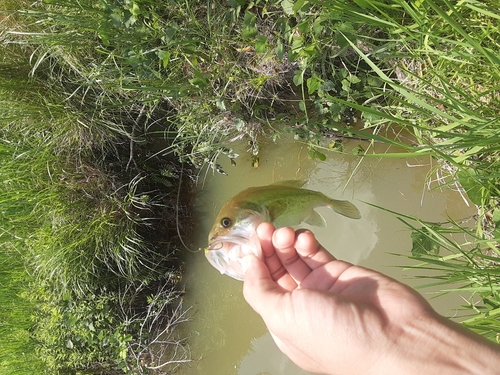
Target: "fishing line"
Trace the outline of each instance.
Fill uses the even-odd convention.
[[[185,243],[182,238],[179,225],[179,210],[180,194],[183,176],[184,166],[184,160],[181,164],[181,171],[179,180],[179,184],[177,193],[175,209],[176,228],[177,232],[179,238],[181,243],[186,250],[192,253],[196,253],[202,250],[200,247],[198,250],[191,250]]]

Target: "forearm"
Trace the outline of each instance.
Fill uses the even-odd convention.
[[[435,314],[431,314],[403,328],[402,334],[394,342],[397,348],[391,351],[391,358],[382,359],[384,370],[377,374],[396,373],[400,374],[459,375],[495,375],[500,373],[500,346],[489,341],[454,322]]]

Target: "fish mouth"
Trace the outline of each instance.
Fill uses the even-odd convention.
[[[256,235],[248,237],[234,236],[221,236],[212,241],[206,249],[205,254],[210,264],[220,272],[238,280],[244,280],[244,271],[242,265],[242,260],[245,255],[253,254],[262,259],[262,252],[260,242]]]

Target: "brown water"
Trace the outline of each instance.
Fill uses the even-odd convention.
[[[469,205],[461,194],[448,188],[439,188],[437,183],[431,181],[435,176],[431,171],[434,166],[430,158],[362,158],[330,152],[325,162],[309,160],[307,147],[290,139],[283,139],[277,144],[269,143],[261,148],[260,168],[252,168],[250,158],[245,153],[242,145],[236,150],[241,156],[236,167],[231,167],[228,159],[219,161],[229,176],[209,173],[202,178],[204,184],[200,188],[197,205],[201,229],[195,248],[207,246],[206,237],[220,206],[239,191],[251,186],[264,185],[280,180],[299,179],[307,180],[306,188],[320,191],[333,198],[350,200],[358,207],[362,215],[361,220],[349,220],[325,208],[317,210],[326,218],[328,228],[310,227],[325,246],[338,258],[375,269],[411,285],[419,283],[399,266],[412,264],[409,259],[391,254],[409,254],[411,249],[410,230],[393,215],[362,202],[367,202],[405,214],[417,216],[424,220],[444,222],[450,218],[459,220],[474,214],[475,208]],[[192,321],[182,327],[188,337],[194,362],[179,370],[182,375],[298,375],[309,374],[298,368],[277,349],[260,318],[246,303],[241,295],[242,283],[221,274],[210,266],[202,251],[188,255],[185,278],[186,286],[185,306],[193,306]],[[461,302],[458,296],[448,296],[429,300],[436,310],[447,316],[454,316]],[[356,147],[357,141],[349,146]]]

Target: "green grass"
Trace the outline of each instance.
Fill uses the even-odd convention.
[[[9,241],[5,241],[5,234],[0,236],[0,243],[2,246],[2,260],[0,264],[0,301],[2,301],[2,309],[0,313],[0,335],[3,341],[0,356],[0,367],[3,369],[9,369],[9,374],[18,374],[37,373],[39,367],[44,365],[34,353],[35,351],[35,342],[29,333],[29,329],[32,325],[31,314],[34,310],[34,305],[20,294],[24,291],[19,286],[19,280],[22,280],[24,276],[24,267],[19,255],[19,250],[10,247]]]
[[[0,17],[0,40],[4,52],[0,65],[0,174],[1,240],[6,243],[6,252],[20,254],[15,264],[2,263],[2,285],[16,305],[2,319],[3,334],[17,336],[2,358],[12,375],[17,372],[18,344],[27,343],[26,358],[42,358],[49,372],[72,373],[125,371],[147,373],[142,363],[159,329],[183,321],[184,315],[177,308],[175,252],[179,245],[178,234],[190,226],[189,195],[177,202],[179,180],[186,173],[195,180],[198,169],[205,166],[220,174],[219,158],[237,159],[231,148],[232,139],[248,139],[253,166],[258,166],[260,137],[277,138],[283,130],[308,144],[311,157],[323,160],[330,148],[342,153],[342,142],[326,143],[324,135],[359,137],[395,146],[398,151],[375,155],[362,143],[355,152],[373,158],[428,154],[440,162],[436,171],[445,185],[459,183],[478,207],[479,218],[474,229],[426,222],[401,215],[411,230],[415,253],[426,267],[437,268],[436,279],[455,283],[458,289],[444,291],[466,293],[481,298],[481,307],[469,304],[474,315],[463,323],[496,341],[500,330],[496,263],[500,235],[499,192],[500,35],[498,3],[488,0],[406,2],[401,0],[320,2],[316,0],[278,1],[166,1],[135,0],[3,2]],[[470,242],[449,243],[450,234],[467,233]],[[29,323],[15,315],[25,306],[34,318]],[[171,360],[173,368],[186,359],[182,356]],[[176,347],[182,348],[182,340],[175,338]]]
[[[92,121],[82,106],[67,102],[60,95],[61,86],[50,77],[28,77],[28,63],[16,49],[11,49],[11,63],[0,66],[1,98],[5,106],[0,133],[0,173],[2,184],[0,195],[2,259],[16,258],[14,271],[8,261],[2,262],[2,301],[11,301],[16,304],[2,316],[2,368],[9,374],[18,373],[27,367],[34,367],[33,373],[58,373],[131,371],[141,363],[136,354],[160,349],[151,346],[163,330],[173,331],[183,315],[175,319],[159,316],[179,305],[177,283],[179,274],[174,255],[178,244],[171,239],[178,235],[175,213],[177,183],[167,176],[160,176],[159,170],[175,172],[176,164],[141,154],[140,144],[135,145],[137,152],[131,160],[129,152],[133,140],[122,123],[111,127],[100,119]],[[183,346],[172,339],[172,347]],[[26,365],[18,365],[24,359],[30,359]],[[178,358],[172,358],[173,367]]]
[[[456,223],[440,224],[425,222],[418,219],[402,219],[412,230],[412,238],[414,245],[412,253],[414,258],[420,262],[414,267],[417,271],[421,269],[432,270],[433,274],[421,288],[440,286],[440,294],[453,293],[459,293],[464,300],[463,308],[467,315],[460,320],[463,325],[496,342],[500,342],[500,337],[498,327],[498,320],[500,316],[500,271],[498,267],[500,254],[496,239],[479,236],[472,230]],[[457,242],[457,238],[465,238],[462,242]]]

